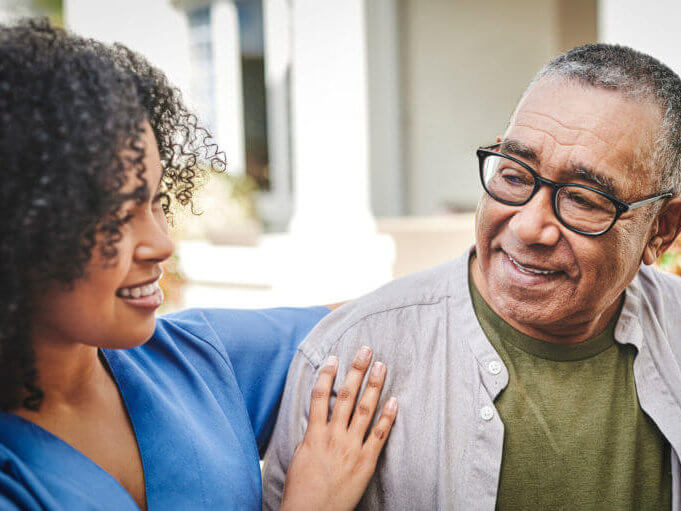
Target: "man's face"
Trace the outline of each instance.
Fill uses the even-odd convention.
[[[599,237],[589,237],[570,231],[557,220],[552,210],[552,190],[544,185],[527,205],[517,207],[501,204],[485,194],[479,203],[476,218],[476,258],[473,270],[474,281],[485,298],[505,319],[528,333],[551,332],[555,335],[566,335],[577,325],[591,323],[601,315],[617,306],[617,299],[638,270],[653,224],[647,206],[622,215],[609,232]],[[522,102],[502,140],[517,148],[506,152],[522,160],[544,177],[557,182],[573,182],[603,188],[585,176],[581,169],[590,169],[602,182],[610,181],[618,198],[630,203],[658,192],[654,183],[654,169],[643,168],[659,126],[660,114],[652,104],[631,101],[617,92],[594,88],[580,83],[544,79],[537,83]]]

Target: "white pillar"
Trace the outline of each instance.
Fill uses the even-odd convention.
[[[599,0],[598,6],[599,38],[602,42],[623,44],[653,56],[674,70],[677,74],[681,74],[681,54],[678,50],[681,46],[681,35],[678,22],[681,17],[681,3],[677,0],[651,0],[644,2],[637,0]]]
[[[291,0],[292,30],[292,124],[294,179],[294,214],[290,227],[292,245],[282,256],[286,269],[281,285],[300,288],[300,294],[313,302],[352,298],[390,280],[394,249],[390,237],[377,235],[375,223],[369,207],[368,88],[365,11],[364,0]]]
[[[233,0],[217,0],[212,3],[211,10],[211,26],[213,49],[213,62],[215,73],[215,114],[218,142],[228,158],[228,172],[233,175],[244,173],[246,168],[245,157],[245,142],[243,112],[243,97],[240,43],[238,15],[237,8]]]
[[[406,185],[403,165],[404,157],[402,138],[402,98],[400,68],[399,0],[369,0],[367,4],[368,65],[369,101],[371,202],[374,214],[379,217],[404,215],[406,211]]]
[[[290,118],[289,103],[290,94],[289,79],[291,64],[291,36],[290,7],[287,0],[263,0],[264,56],[267,114],[267,124],[270,181],[270,191],[261,193],[259,200],[259,211],[263,218],[277,231],[284,230],[290,220],[292,195],[291,184]]]
[[[369,210],[368,158],[368,93],[366,59],[366,39],[363,0],[292,0],[293,35],[293,137],[295,182],[294,215],[291,232],[304,234],[317,233],[321,230],[357,235],[358,230],[373,233],[375,226]]]

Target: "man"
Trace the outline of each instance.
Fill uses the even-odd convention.
[[[681,79],[664,65],[629,48],[592,44],[572,50],[549,63],[531,83],[512,116],[505,134],[493,145],[478,151],[484,193],[476,214],[476,246],[460,259],[396,281],[338,310],[321,322],[301,345],[289,374],[277,424],[265,461],[265,507],[275,508],[280,498],[285,470],[305,430],[310,388],[326,355],[338,355],[343,372],[357,347],[367,343],[390,369],[384,395],[397,397],[401,409],[377,472],[360,504],[360,509],[670,509],[681,511],[681,280],[649,268],[677,237],[681,224]],[[336,385],[338,400],[348,392]]]

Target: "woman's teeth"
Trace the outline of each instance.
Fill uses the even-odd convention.
[[[160,290],[158,283],[157,281],[153,283],[141,286],[125,288],[121,288],[118,293],[121,297],[128,298],[137,298],[149,296],[154,294]]]

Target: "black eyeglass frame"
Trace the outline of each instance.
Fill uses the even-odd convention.
[[[595,237],[607,233],[614,225],[620,216],[626,212],[652,203],[656,201],[673,197],[673,192],[667,192],[637,201],[633,203],[627,203],[608,193],[590,186],[574,183],[558,183],[542,177],[533,169],[525,163],[514,157],[494,150],[500,147],[501,143],[491,145],[478,148],[476,152],[479,160],[479,172],[482,185],[487,194],[497,201],[510,206],[522,206],[530,202],[542,185],[549,186],[552,190],[552,204],[554,215],[568,229],[582,235]],[[608,199],[615,205],[616,211],[612,222],[607,228],[599,232],[594,233],[582,231],[567,224],[562,218],[558,211],[558,191],[567,186],[580,188],[592,191]],[[528,171],[534,177],[534,187],[528,198],[521,202],[516,202],[504,200],[492,194],[485,183],[484,170],[484,162],[487,156],[500,156],[511,160],[518,164]]]

